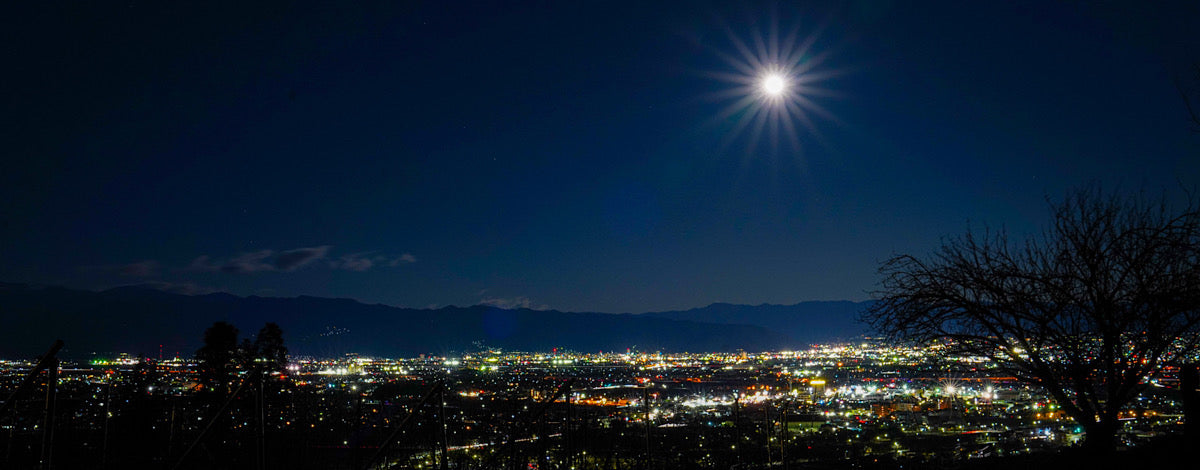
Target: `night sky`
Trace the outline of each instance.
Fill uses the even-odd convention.
[[[1192,66],[1200,61],[1200,2],[1137,2],[844,2],[789,4],[561,1],[482,6],[477,2],[405,1],[347,8],[341,3],[225,7],[173,2],[33,2],[1,12],[4,119],[0,137],[0,280],[91,289],[146,283],[185,293],[224,291],[242,295],[343,297],[407,307],[490,304],[581,311],[630,312],[691,308],[717,302],[756,304],[870,298],[879,262],[896,253],[928,253],[943,237],[990,225],[1026,234],[1047,220],[1047,200],[1086,183],[1159,194],[1200,185],[1200,137],[1173,81],[1200,88]],[[794,72],[783,103],[763,98],[746,66],[761,63]]]

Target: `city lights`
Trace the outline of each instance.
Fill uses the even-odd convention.
[[[916,459],[936,455],[969,459],[982,447],[1012,455],[1050,450],[1080,441],[1082,429],[1050,398],[970,356],[935,362],[944,348],[894,345],[870,339],[780,352],[649,353],[499,352],[463,354],[452,357],[372,358],[351,354],[333,359],[297,358],[271,379],[279,384],[260,426],[253,407],[235,408],[230,437],[261,430],[269,438],[304,429],[306,439],[276,443],[284,448],[310,441],[345,449],[350,433],[384,434],[424,396],[439,398],[448,416],[415,414],[417,429],[445,429],[449,459],[500,458],[504,446],[545,445],[564,447],[569,430],[574,433],[571,458],[576,462],[605,456],[608,443],[643,435],[647,425],[657,453],[687,456],[686,448],[705,449],[693,463],[701,468],[724,468],[733,464],[742,448],[728,442],[740,431],[751,442],[770,442],[776,465],[789,451],[801,456],[800,449],[831,448],[850,458]],[[127,360],[127,355],[64,367],[59,392],[74,397],[82,428],[100,434],[106,421],[117,422],[136,410],[121,394],[127,384],[140,384],[141,405],[181,436],[197,436],[217,403],[204,401],[199,363],[187,359]],[[1132,425],[1165,430],[1178,429],[1180,403],[1154,396],[1138,399],[1139,409],[1122,412],[1120,419]],[[512,427],[540,412],[554,424],[542,432],[508,436]],[[407,454],[414,467],[435,467],[441,451],[414,450]],[[24,361],[1,361],[0,370],[10,378],[31,367]],[[12,427],[14,433],[40,433],[37,419]],[[950,437],[968,447],[921,444]],[[178,403],[193,403],[197,410],[179,414]],[[252,376],[241,370],[231,389]],[[429,393],[446,386],[445,396]],[[580,440],[585,427],[591,443]],[[636,466],[637,452],[625,465]]]

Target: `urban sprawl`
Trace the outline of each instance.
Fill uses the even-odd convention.
[[[118,354],[60,366],[51,407],[43,378],[34,392],[23,394],[0,420],[0,455],[6,468],[35,468],[51,457],[58,468],[426,468],[617,469],[798,468],[942,465],[986,457],[1039,453],[1079,443],[1083,432],[1052,400],[977,357],[946,357],[940,347],[895,346],[869,337],[852,343],[820,345],[801,351],[716,353],[606,352],[588,354],[558,351],[538,353],[485,350],[448,357],[387,358],[347,355],[337,358],[291,358],[284,370],[260,374],[235,370],[224,394],[202,385],[198,364],[189,358],[148,359]],[[1181,429],[1182,410],[1175,394],[1175,380],[1170,370],[1155,377],[1123,415],[1122,444],[1131,445]],[[28,374],[35,361],[0,361],[0,391],[6,398]]]

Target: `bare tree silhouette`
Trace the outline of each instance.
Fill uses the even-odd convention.
[[[1172,211],[1165,199],[1150,204],[1142,195],[1121,195],[1092,188],[1074,191],[1062,203],[1052,204],[1053,223],[1039,234],[1019,243],[1011,243],[1004,230],[973,233],[945,240],[939,250],[924,259],[904,254],[888,260],[880,269],[883,279],[877,302],[864,317],[876,329],[897,338],[948,343],[950,352],[988,358],[1020,379],[1046,390],[1086,432],[1086,445],[1101,450],[1111,450],[1119,427],[1118,412],[1142,391],[1148,379],[1168,367],[1184,366],[1194,360],[1200,339],[1200,213],[1192,199],[1182,211]]]

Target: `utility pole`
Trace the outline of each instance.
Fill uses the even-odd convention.
[[[104,402],[104,417],[103,432],[102,447],[101,464],[100,468],[107,468],[107,460],[109,437],[109,421],[112,414],[112,395],[111,390],[113,377],[110,375],[106,375],[106,392]],[[170,452],[170,445],[168,448],[168,455]]]
[[[356,429],[362,426],[362,392],[358,390],[358,386],[352,386],[352,390],[355,394],[356,399],[354,428]],[[359,468],[360,447],[362,443],[355,439],[351,449],[352,457],[352,463],[354,468]]]
[[[787,415],[790,408],[790,399],[784,400],[784,407],[781,413],[781,420],[782,424],[781,431],[780,455],[784,470],[789,470],[789,465],[787,460],[787,456],[788,432],[788,426]]]
[[[46,398],[44,410],[45,410],[41,463],[42,470],[47,470],[51,468],[52,462],[55,419],[56,391],[58,378],[59,360],[57,357],[51,357],[47,364]]]
[[[568,391],[566,395],[566,425],[564,431],[566,453],[565,468],[569,469],[572,468],[573,462],[572,429],[572,413],[573,409],[572,404],[572,392]]]
[[[764,435],[766,454],[766,465],[770,465],[772,461],[772,455],[770,441],[773,431],[773,427],[770,418],[770,413],[771,405],[769,401],[763,403],[763,413],[764,419],[763,423],[764,429]]]
[[[738,464],[739,469],[742,462],[741,453],[739,448],[741,443],[742,437],[740,422],[740,393],[735,390],[734,397],[734,411],[733,415],[735,431],[735,454]]]
[[[441,431],[440,436],[440,450],[441,454],[440,465],[441,470],[447,470],[448,446],[448,441],[445,411],[445,387],[440,387],[439,399],[439,418]]]
[[[265,418],[265,395],[264,391],[265,377],[264,377],[266,370],[258,372],[257,403],[258,412],[257,447],[257,468],[260,470],[266,470],[266,452],[265,429],[266,425]]]
[[[645,448],[643,470],[649,470],[651,460],[650,419],[649,396],[648,392],[649,386],[649,382],[643,388],[643,400],[645,416]]]
[[[404,431],[417,413],[423,409],[426,405],[445,384],[439,380],[409,412],[383,441],[371,457],[360,466],[356,456],[355,458],[355,468],[361,470],[366,470],[370,468],[384,456],[399,434]]]
[[[175,397],[171,397],[171,402],[172,404],[171,411],[168,432],[168,442],[166,452],[168,462],[173,452],[175,434],[177,406],[177,401]],[[105,431],[105,438],[107,441],[107,428]],[[105,425],[107,427],[107,419]]]

